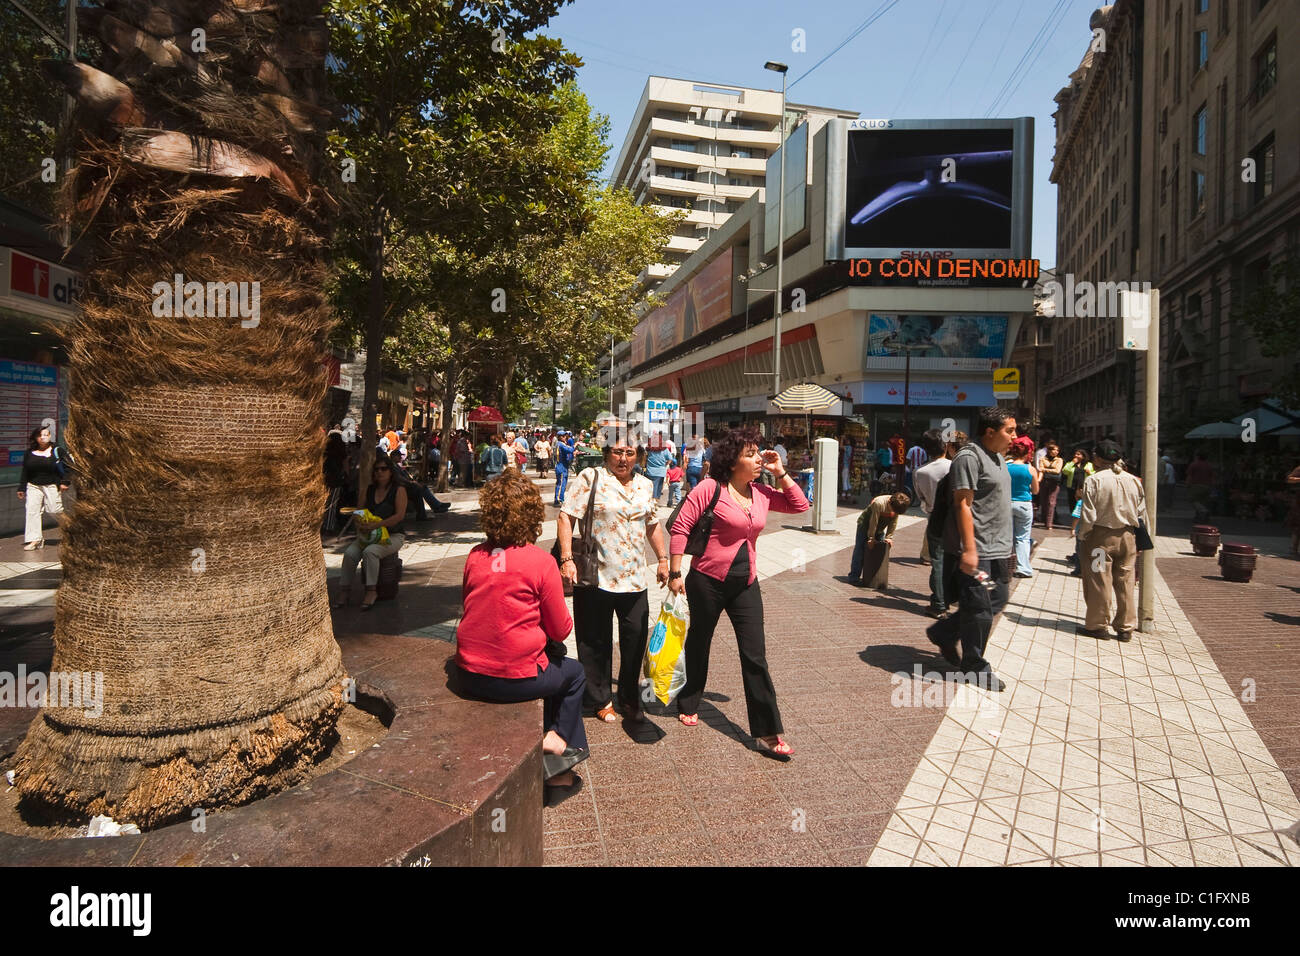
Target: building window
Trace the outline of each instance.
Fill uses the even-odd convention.
[[[1208,12],[1209,6],[1209,0],[1195,0],[1195,13],[1200,14]]]
[[[1159,130],[1162,140],[1167,136],[1168,124],[1168,110],[1167,107],[1161,109],[1161,116],[1159,126]]]
[[[1193,185],[1192,210],[1192,218],[1205,213],[1206,195],[1206,176],[1204,172],[1194,170],[1192,173]]]
[[[1252,205],[1258,204],[1268,197],[1273,191],[1275,143],[1274,137],[1271,133],[1267,138],[1258,145],[1251,153],[1251,158],[1254,162],[1254,171],[1255,179],[1254,183],[1250,184]]]
[[[1252,77],[1253,83],[1250,99],[1252,105],[1256,103],[1277,85],[1277,44],[1275,34],[1254,57],[1252,63]]]
[[[1207,149],[1207,138],[1208,120],[1207,107],[1203,105],[1194,113],[1193,124],[1193,152],[1199,156],[1205,156]]]
[[[1203,30],[1193,32],[1193,74],[1205,67],[1208,59],[1208,32]]]

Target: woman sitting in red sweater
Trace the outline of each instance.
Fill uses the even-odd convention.
[[[577,781],[570,768],[590,755],[580,712],[586,683],[583,669],[577,660],[566,656],[563,641],[572,629],[559,570],[552,556],[535,545],[546,513],[535,484],[513,468],[485,484],[479,496],[481,527],[489,539],[468,553],[463,576],[463,613],[456,636],[462,690],[478,698],[507,702],[544,700],[543,764],[548,786],[571,786]]]

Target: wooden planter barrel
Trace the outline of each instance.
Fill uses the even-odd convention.
[[[1252,579],[1257,561],[1257,553],[1254,547],[1248,544],[1234,543],[1225,543],[1219,555],[1218,562],[1225,580],[1240,583],[1249,583]]]
[[[1220,533],[1217,527],[1212,525],[1194,525],[1191,532],[1190,540],[1195,554],[1201,556],[1214,556],[1218,550],[1220,539]]]

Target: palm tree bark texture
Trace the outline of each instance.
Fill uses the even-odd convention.
[[[327,387],[322,360],[332,317],[323,299],[324,257],[333,201],[319,182],[329,112],[325,82],[326,29],[320,0],[105,0],[80,10],[82,28],[98,34],[106,52],[99,64],[46,62],[43,69],[75,95],[77,165],[64,189],[68,213],[95,245],[70,339],[70,445],[79,463],[78,499],[66,522],[55,618],[53,672],[103,672],[103,714],[50,699],[34,720],[18,752],[18,786],[25,806],[63,819],[102,813],[148,827],[252,800],[297,783],[335,740],[347,683],[328,610],[324,562],[317,531],[323,508],[321,403]],[[215,287],[260,306],[252,318],[207,291]],[[181,283],[182,302],[163,289]]]

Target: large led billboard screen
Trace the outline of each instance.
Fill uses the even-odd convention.
[[[827,126],[826,260],[857,259],[1022,257],[1028,254],[1031,192],[1032,118],[1004,120],[836,120]]]

